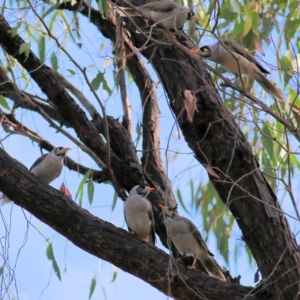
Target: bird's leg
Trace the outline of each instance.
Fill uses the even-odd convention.
[[[147,236],[146,238],[142,239],[144,242],[149,243],[149,237]]]
[[[129,234],[135,235],[136,233],[134,231],[130,230],[128,230]]]
[[[196,268],[195,264],[197,259],[198,258],[194,257],[194,261],[193,261],[192,265],[188,266],[189,269],[195,269]]]

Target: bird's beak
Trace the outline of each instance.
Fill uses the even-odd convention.
[[[70,148],[69,147],[65,147],[64,149],[63,147],[63,153],[66,153]]]
[[[198,49],[194,49],[190,51],[190,54],[194,54],[192,55],[196,54],[200,54],[200,50]]]
[[[193,21],[198,22],[200,21],[200,18],[196,15],[195,15],[192,17]]]
[[[151,187],[146,187],[145,189],[148,193],[156,189]]]

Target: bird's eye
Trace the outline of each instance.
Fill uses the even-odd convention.
[[[205,53],[209,51],[209,49],[208,48],[204,46],[205,47],[201,47],[200,50]]]

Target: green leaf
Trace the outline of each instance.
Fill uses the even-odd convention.
[[[31,43],[22,43],[19,50],[19,54],[20,54],[24,53],[27,58],[30,52],[30,49]]]
[[[97,281],[96,280],[96,276],[94,276],[91,282],[89,294],[89,298],[90,300],[94,292],[96,285]]]
[[[104,19],[108,19],[107,18],[109,14],[108,11],[108,7],[107,0],[98,0],[98,7],[101,14]]]
[[[182,197],[181,193],[179,189],[177,189],[176,193],[178,201],[183,209],[189,214],[190,214],[186,207],[185,207]]]
[[[52,243],[49,243],[48,248],[47,246],[46,252],[48,259],[52,261],[52,265],[55,272],[59,280],[61,281],[61,276],[59,268],[57,262],[56,262],[53,250]]]
[[[94,195],[94,183],[91,177],[89,177],[88,182],[88,199],[90,204],[92,204]]]
[[[116,266],[112,265],[114,271],[112,279],[110,282],[111,283],[115,281],[117,277],[118,273],[118,268]]]
[[[81,207],[82,203],[82,200],[83,196],[84,186],[90,176],[92,172],[92,169],[89,169],[84,176],[79,185],[78,189],[76,193],[75,200],[76,200],[79,195],[79,204]]]
[[[58,62],[56,54],[53,52],[51,57],[51,61],[53,69],[56,71],[58,70]]]
[[[230,3],[229,6],[230,11],[233,12],[238,13],[236,14],[241,15],[240,5],[239,5],[238,1],[234,0],[230,0],[229,3]]]
[[[103,78],[103,74],[100,72],[99,71],[95,78],[91,81],[91,86],[92,86],[94,90],[98,90],[98,88],[99,88]]]
[[[39,49],[39,53],[40,59],[43,63],[45,60],[45,37],[42,35],[41,34],[38,41]]]
[[[112,212],[113,212],[115,208],[117,203],[118,195],[115,191],[114,193],[112,207]]]
[[[0,105],[9,110],[10,110],[10,108],[7,102],[5,97],[1,95],[0,96]]]
[[[18,34],[19,29],[23,23],[24,22],[18,22],[16,27],[12,27],[9,31],[8,29],[8,33],[11,33],[12,38],[16,35]]]
[[[77,74],[74,72],[76,71],[70,70],[72,69],[67,69],[67,71],[73,75]]]
[[[112,91],[108,85],[106,80],[104,76],[105,73],[99,72],[98,73],[94,79],[93,79],[91,83],[92,87],[96,90],[98,89],[101,83],[102,83],[102,87],[109,95],[110,96],[112,95]]]
[[[58,0],[58,3],[54,5],[53,5],[43,13],[42,18],[43,19],[53,11],[57,11],[56,10],[61,4]]]
[[[286,29],[285,33],[287,38],[293,38],[296,33],[297,31],[298,33],[299,27],[299,20],[297,19],[290,21],[286,24]]]
[[[284,56],[281,57],[280,62],[282,66],[286,71],[285,73],[284,71],[284,84],[287,85],[289,81],[292,77],[292,75],[290,75],[288,71],[293,69],[291,61],[288,57],[284,55]]]

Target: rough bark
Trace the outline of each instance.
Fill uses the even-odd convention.
[[[175,298],[184,300],[199,299],[209,299],[213,300],[226,299],[258,299],[250,294],[252,288],[223,282],[209,276],[198,270],[190,270],[180,264],[175,264],[165,252],[155,247],[138,240],[124,230],[94,216],[84,209],[78,206],[75,202],[59,191],[41,182],[20,163],[10,157],[7,153],[0,149],[0,187],[3,192],[18,205],[24,208],[28,211],[60,233],[77,246],[91,254],[112,263],[127,272],[143,280],[162,292]],[[10,184],[17,181],[18,185]]]
[[[174,46],[165,46],[161,45],[155,49],[155,55],[153,55],[154,47],[145,48],[143,55],[151,61],[161,79],[170,100],[170,105],[177,118],[178,123],[189,146],[194,152],[197,159],[204,167],[210,165],[221,179],[210,177],[222,200],[230,209],[237,221],[242,231],[244,240],[250,249],[256,261],[263,276],[263,291],[256,295],[257,299],[296,299],[299,290],[300,266],[300,256],[298,247],[274,195],[265,179],[260,171],[249,145],[242,134],[233,117],[226,109],[215,89],[203,65],[200,60],[191,58],[183,48]],[[45,66],[41,66],[31,52],[27,59],[22,55],[16,54],[22,41],[17,37],[11,38],[7,33],[8,28],[1,20],[0,33],[0,42],[8,53],[16,58],[31,74],[51,100],[58,108],[63,118],[71,122],[69,116],[70,112],[78,118],[82,118],[84,122],[75,123],[74,127],[78,135],[86,145],[102,156],[106,157],[106,148],[103,142],[99,138],[96,127],[81,113],[67,93],[63,89],[51,90],[56,83],[51,79],[51,73]],[[143,172],[138,163],[124,162],[115,154],[111,156],[113,170],[124,188],[128,189],[144,180],[151,182]],[[80,12],[90,16],[91,20],[101,31],[105,36],[113,40],[115,31],[114,23],[110,19],[104,20],[96,10],[89,10],[87,5],[84,1],[80,1]],[[187,119],[183,104],[183,90],[190,90],[196,92],[197,100],[197,110],[191,123]],[[142,34],[137,35],[135,26],[128,21],[127,27],[131,34],[131,40],[137,48],[144,45],[145,39]],[[155,206],[162,199],[158,197],[168,196],[159,191],[152,199]],[[181,34],[180,39],[182,44],[191,47],[193,43]],[[34,211],[23,202],[17,203],[37,216],[38,212]],[[213,300],[216,294],[220,297],[218,286],[208,298]],[[63,228],[61,223],[50,225],[60,232]],[[6,193],[5,181],[1,181],[0,188]],[[63,6],[63,8],[77,10],[79,6]],[[39,217],[46,222],[45,212],[41,212]],[[183,299],[171,289],[172,295],[179,299]],[[7,190],[7,194],[10,198],[13,191]],[[239,299],[232,295],[228,299]],[[130,72],[135,72],[133,66]],[[113,263],[117,265],[117,258]],[[187,287],[185,293],[190,292]]]

